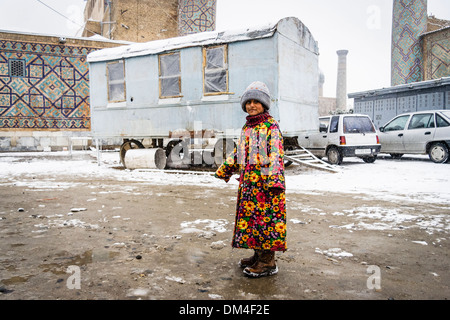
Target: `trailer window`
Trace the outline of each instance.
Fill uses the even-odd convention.
[[[174,53],[159,55],[159,75],[160,97],[161,98],[179,97],[181,93],[181,83],[180,60],[180,55],[179,51]]]
[[[228,75],[227,52],[227,45],[204,48],[203,56],[204,56],[203,68],[204,70],[204,91],[205,95],[210,94],[217,94],[228,93]]]
[[[123,60],[113,62],[107,64],[108,94],[108,102],[116,102],[125,101],[125,73],[124,64]]]

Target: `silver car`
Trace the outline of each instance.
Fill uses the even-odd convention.
[[[381,145],[381,153],[387,153],[395,158],[399,158],[404,154],[428,154],[431,160],[436,163],[442,163],[449,160],[450,137],[450,110],[429,110],[402,114],[395,117],[382,127],[379,128],[380,133],[379,137]]]

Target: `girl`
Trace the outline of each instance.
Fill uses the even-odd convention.
[[[273,275],[279,271],[275,261],[275,251],[286,251],[286,218],[283,138],[278,124],[268,112],[270,108],[270,92],[264,83],[257,81],[251,84],[242,95],[241,104],[243,111],[248,114],[237,145],[234,151],[216,171],[215,176],[228,182],[234,172],[238,170],[240,175],[236,211],[235,226],[231,247],[253,249],[255,253],[249,258],[241,259],[239,265],[244,268],[244,274],[250,277],[257,277]]]

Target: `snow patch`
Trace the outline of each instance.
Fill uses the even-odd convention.
[[[317,253],[325,255],[329,257],[335,257],[339,258],[346,257],[351,257],[354,255],[350,253],[342,250],[341,248],[331,248],[327,250],[322,250],[318,248],[316,248],[315,251]]]
[[[215,231],[221,233],[225,232],[228,230],[224,227],[228,224],[228,221],[224,219],[218,219],[214,220],[210,219],[198,219],[194,221],[185,221],[180,224],[182,228],[182,233],[194,233],[201,232],[204,230]],[[203,228],[201,229],[194,227],[199,225],[203,225]]]

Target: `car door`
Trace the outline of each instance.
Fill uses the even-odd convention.
[[[321,157],[325,156],[325,151],[327,144],[327,140],[330,123],[330,117],[320,117],[319,120],[319,132],[312,133],[308,137],[309,142],[308,145],[308,149],[315,155]]]
[[[331,117],[331,119],[328,132],[328,136],[323,136],[323,137],[326,142],[324,142],[325,148],[330,145],[339,145],[340,143],[340,134],[341,130],[340,130],[339,126],[342,126],[342,121],[343,117],[339,115],[336,115]]]
[[[421,154],[426,153],[426,146],[428,142],[434,139],[435,131],[436,131],[435,124],[435,118],[434,113],[430,112],[431,113],[423,113],[413,114],[408,124],[407,130],[404,130],[403,141],[405,153],[415,153]]]
[[[440,113],[436,113],[436,130],[434,138],[435,141],[450,140],[450,111],[442,111],[440,115]]]
[[[379,137],[381,145],[381,153],[398,153],[402,154],[405,153],[405,150],[403,142],[403,137],[406,125],[410,117],[409,113],[408,115],[401,115],[393,119],[387,124],[381,128]]]

